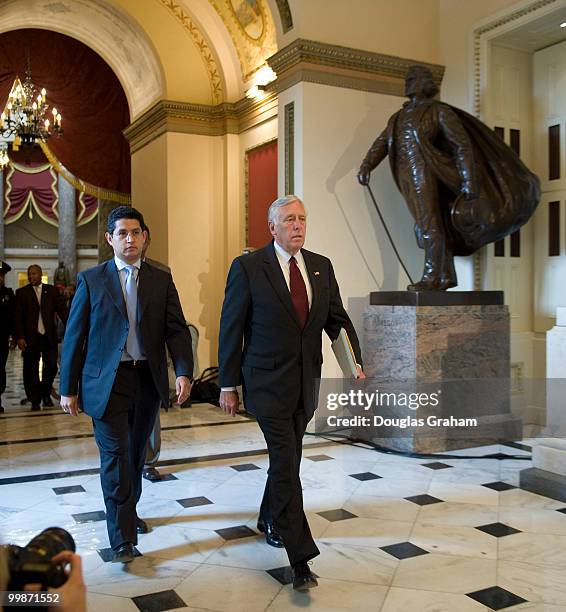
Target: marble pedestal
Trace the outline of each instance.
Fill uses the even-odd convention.
[[[422,453],[437,452],[521,439],[522,420],[510,413],[509,373],[510,369],[510,326],[508,308],[503,304],[503,292],[415,292],[401,291],[371,294],[369,307],[364,311],[364,370],[374,385],[388,388],[430,392],[439,391],[440,402],[437,406],[408,411],[406,407],[376,408],[374,414],[385,414],[390,418],[414,417],[424,419],[425,425],[398,429],[354,428],[352,437],[372,442],[389,449]],[[431,414],[443,418],[476,419],[476,425],[428,426],[428,418]]]
[[[566,502],[566,374],[566,308],[561,306],[557,310],[556,325],[547,333],[546,368],[547,379],[546,384],[546,408],[544,417],[544,426],[540,431],[541,438],[533,448],[532,459],[533,467],[520,471],[520,487],[528,491]]]

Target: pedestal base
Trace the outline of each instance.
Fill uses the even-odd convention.
[[[509,378],[510,374],[510,329],[508,308],[503,303],[503,292],[374,292],[364,313],[364,371],[377,384],[394,391],[395,385],[413,386],[417,393],[424,385],[430,390],[440,389],[441,402],[432,411],[442,417],[477,418],[476,427],[420,427],[383,436],[368,428],[357,428],[352,434],[390,449],[426,453],[518,440],[522,438],[522,420],[510,412]],[[387,417],[407,417],[407,411],[402,408],[387,411]],[[425,416],[431,413],[430,406]]]

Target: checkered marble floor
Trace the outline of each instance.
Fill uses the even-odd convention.
[[[419,458],[390,454],[307,435],[301,472],[306,512],[321,553],[312,564],[321,586],[306,594],[293,592],[286,553],[268,546],[256,528],[257,512],[266,476],[267,459],[263,440],[256,423],[241,415],[232,420],[208,404],[162,412],[163,446],[159,469],[167,478],[157,483],[145,482],[138,513],[153,527],[151,533],[139,537],[137,558],[127,566],[111,563],[98,472],[98,455],[87,416],[74,419],[55,410],[32,413],[20,406],[21,389],[13,389],[3,397],[6,413],[0,417],[0,538],[23,546],[43,528],[59,525],[71,533],[83,558],[90,610],[116,612],[142,610],[285,611],[295,609],[424,612],[461,612],[485,610],[529,610],[533,612],[566,611],[566,504],[518,489],[518,472],[530,466],[530,450],[537,440],[455,451],[441,457]],[[22,378],[19,371],[11,381]]]

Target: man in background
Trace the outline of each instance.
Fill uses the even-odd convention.
[[[24,368],[23,376],[25,392],[32,405],[32,411],[41,410],[41,400],[44,407],[52,407],[53,403],[50,397],[54,379],[57,373],[58,343],[56,314],[65,324],[68,314],[63,298],[54,286],[42,283],[42,268],[34,263],[27,270],[29,284],[16,291],[15,310],[15,336],[19,349],[23,352]],[[39,375],[39,363],[41,357],[43,364],[41,381]]]
[[[159,458],[161,446],[161,435],[160,412],[158,411],[156,417],[154,426],[147,441],[146,450],[146,457],[142,477],[152,482],[161,481],[161,475],[156,467]],[[170,267],[156,260],[145,257],[151,242],[151,236],[149,226],[145,225],[146,237],[146,241],[142,248],[142,260],[155,267],[162,270],[171,275]]]
[[[5,262],[0,260],[0,413],[4,413],[4,407],[2,406],[1,395],[5,392],[6,386],[6,365],[10,347],[10,340],[14,333],[14,312],[15,298],[13,290],[5,286],[5,276],[12,268]]]

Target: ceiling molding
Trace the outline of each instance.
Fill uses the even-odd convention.
[[[224,94],[220,72],[217,65],[215,57],[206,40],[198,28],[179,4],[173,0],[158,0],[177,20],[192,38],[194,43],[198,49],[205,66],[209,79],[211,88],[212,100],[218,103],[224,99]]]
[[[288,0],[276,0],[277,7],[279,12],[282,28],[283,33],[285,34],[293,28],[293,23],[291,11],[289,5]]]
[[[440,85],[444,72],[444,66],[421,62],[410,59],[303,39],[297,39],[267,59],[267,62],[277,75],[275,87],[279,93],[299,82],[309,82],[400,96],[404,95],[404,82],[407,71],[410,66],[417,64],[430,68],[436,84]]]
[[[136,152],[163,134],[170,132],[215,136],[222,136],[226,134],[238,134],[269,120],[277,115],[277,96],[273,91],[265,95],[261,100],[245,98],[235,103],[224,103],[216,105],[203,105],[164,100],[157,103],[126,128],[123,132],[130,145],[131,153]]]

